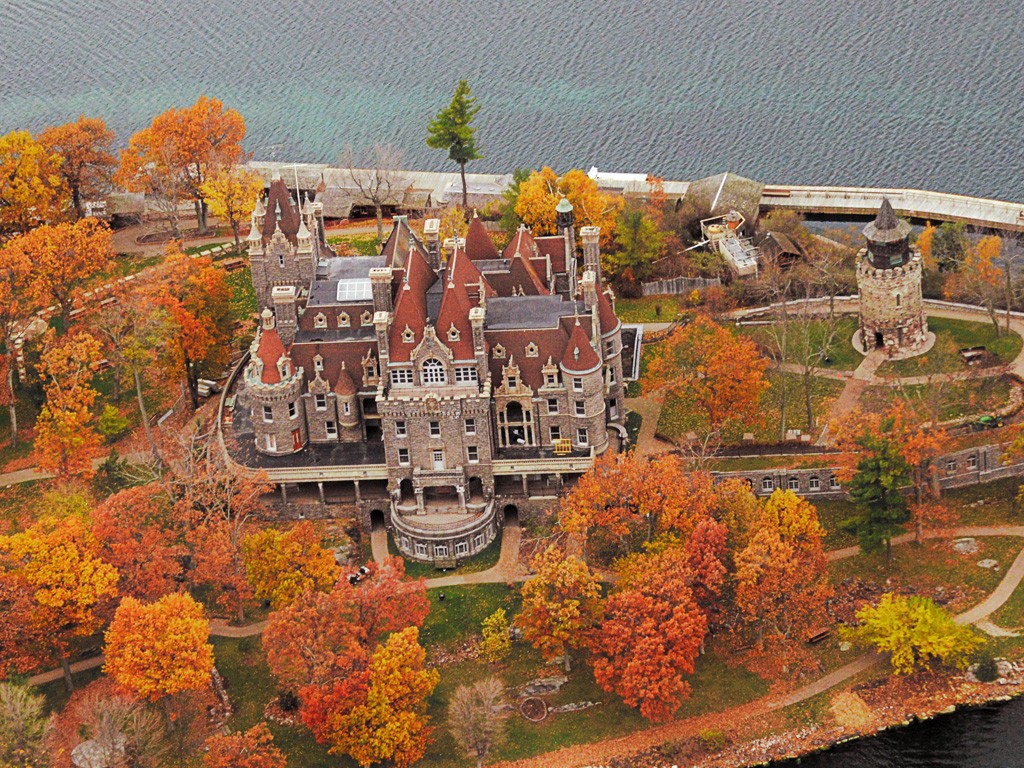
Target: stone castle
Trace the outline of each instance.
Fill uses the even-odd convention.
[[[371,525],[388,525],[401,552],[414,559],[444,562],[478,553],[493,540],[504,517],[532,498],[548,499],[591,466],[595,456],[618,447],[625,434],[621,329],[611,292],[602,285],[598,228],[581,227],[582,276],[577,261],[577,236],[572,207],[563,198],[557,209],[557,236],[537,237],[521,227],[501,254],[475,214],[465,238],[440,241],[438,220],[426,220],[422,240],[400,216],[378,256],[336,256],[325,243],[317,203],[296,201],[280,177],[273,179],[266,200],[254,210],[248,248],[262,320],[242,376],[235,384],[229,452],[237,464],[261,469],[282,486],[316,483],[322,500],[332,493],[358,506]]]

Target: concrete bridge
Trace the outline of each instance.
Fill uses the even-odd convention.
[[[1024,204],[915,189],[898,189],[785,185],[766,185],[763,190],[760,204],[761,210],[787,209],[805,213],[844,215],[875,215],[884,197],[888,197],[897,214],[912,218],[934,221],[965,221],[974,225],[1008,231],[1024,232]]]

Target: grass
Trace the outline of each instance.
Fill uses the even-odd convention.
[[[931,397],[937,397],[939,418],[942,423],[985,414],[998,410],[1008,402],[1014,379],[1007,374],[964,381],[945,382],[940,390],[933,384],[915,384],[897,388],[884,385],[869,386],[861,396],[861,407],[867,411],[883,410],[897,398],[926,401]]]
[[[427,590],[431,605],[431,611],[423,625],[421,636],[424,645],[448,648],[462,644],[473,635],[479,634],[483,620],[500,608],[505,608],[509,617],[517,612],[519,605],[519,589],[509,589],[505,584],[483,584],[446,587]]]
[[[739,444],[743,432],[753,432],[756,443],[773,444],[780,442],[783,398],[786,399],[787,429],[800,429],[815,435],[819,432],[818,425],[827,413],[830,403],[843,389],[843,381],[816,377],[811,378],[812,424],[807,425],[803,403],[803,383],[801,375],[770,370],[766,375],[770,385],[762,400],[760,412],[761,422],[744,425],[734,434],[726,436],[726,443]],[[680,441],[696,422],[685,403],[678,397],[668,397],[660,414],[657,431],[658,435],[672,441]]]
[[[817,510],[820,523],[825,530],[824,547],[826,551],[848,547],[857,544],[857,537],[842,530],[842,523],[856,513],[858,507],[853,503],[845,499],[821,499],[813,502]]]
[[[824,468],[834,466],[835,462],[835,457],[831,455],[767,455],[759,456],[723,457],[712,459],[709,465],[710,470],[723,472],[728,471],[746,471],[777,468],[781,469],[798,468]]]
[[[328,237],[327,241],[330,246],[347,246],[347,249],[341,249],[342,251],[349,250],[355,255],[359,255],[374,256],[380,254],[381,241],[373,234],[368,235],[344,235]]]
[[[237,321],[248,320],[257,312],[257,303],[254,286],[253,286],[250,267],[246,267],[227,274],[226,279],[231,291],[230,305],[232,317]]]
[[[808,330],[813,350],[827,347],[826,354],[829,359],[816,367],[834,370],[855,370],[864,357],[852,347],[852,338],[857,328],[857,319],[849,316],[838,316],[835,323],[836,331],[830,344],[825,344],[829,334],[829,324],[826,320],[808,322]],[[739,325],[736,331],[754,340],[762,350],[775,348],[778,343],[768,325]],[[785,362],[799,363],[799,346],[801,342],[801,334],[798,323],[792,322],[786,348]]]
[[[403,557],[406,574],[411,578],[423,577],[428,579],[446,575],[463,575],[483,571],[495,566],[499,560],[501,547],[502,529],[499,528],[496,538],[483,552],[460,561],[459,567],[442,571],[436,568],[433,564],[421,562]],[[388,540],[389,553],[397,556],[401,555],[390,534]]]
[[[992,324],[929,316],[927,323],[930,331],[936,334],[936,343],[932,351],[924,355],[899,361],[886,361],[878,370],[879,375],[900,377],[962,371],[969,369],[957,352],[961,348],[983,346],[1003,363],[1009,363],[1021,352],[1022,338],[1012,330],[1008,335],[1004,330],[998,337]]]
[[[671,322],[686,311],[688,307],[683,296],[667,295],[659,295],[633,299],[620,298],[616,300],[615,305],[616,313],[623,323],[654,323]]]

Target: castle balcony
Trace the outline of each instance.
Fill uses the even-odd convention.
[[[556,454],[552,447],[516,447],[514,448],[499,448],[494,453],[494,459],[492,467],[494,475],[520,475],[526,473],[584,473],[594,465],[594,448],[582,449],[575,448],[568,454]]]
[[[481,511],[472,514],[437,511],[418,515],[403,515],[393,505],[390,514],[391,532],[396,546],[404,555],[417,560],[432,562],[444,562],[454,564],[451,560],[473,555],[485,549],[495,538],[497,532],[493,502],[488,502]]]

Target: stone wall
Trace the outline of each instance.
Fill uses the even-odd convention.
[[[858,255],[857,281],[860,298],[860,323],[862,343],[865,349],[875,348],[876,344],[876,334],[880,334],[886,347],[913,348],[924,344],[927,334],[927,326],[922,304],[921,282],[922,276],[920,253],[915,249],[911,249],[911,257],[907,264],[890,269],[876,269],[866,257],[866,250],[862,250]]]

